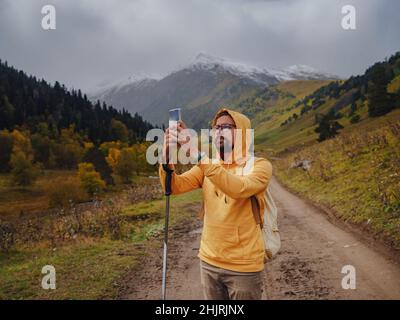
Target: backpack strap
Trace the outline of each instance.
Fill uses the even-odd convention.
[[[253,215],[257,225],[258,224],[259,224],[261,229],[263,228],[261,212],[260,207],[260,205],[255,195],[254,195],[250,197],[252,210]],[[252,167],[254,164],[255,158],[251,157],[245,164],[242,168],[241,172],[242,176],[248,174],[252,171]]]
[[[204,203],[204,199],[202,202],[201,209],[199,211],[197,216],[199,220],[203,220],[204,218],[205,210]]]
[[[257,225],[258,224],[259,224],[261,229],[263,228],[261,216],[260,207],[258,202],[256,196],[254,196],[254,195],[250,197],[251,202],[252,210],[253,215]]]

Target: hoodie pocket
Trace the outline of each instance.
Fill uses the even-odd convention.
[[[260,228],[257,224],[253,229],[249,229],[249,227],[245,228],[240,228],[239,233],[240,242],[243,249],[243,256],[244,260],[252,260],[252,261],[256,260],[263,259],[265,248],[264,250],[264,245],[262,233]]]
[[[214,259],[223,261],[230,260],[239,260],[243,258],[243,251],[240,244],[239,237],[239,231],[238,227],[234,226],[220,225],[208,224],[205,225],[201,242],[201,248],[204,254],[209,257]]]

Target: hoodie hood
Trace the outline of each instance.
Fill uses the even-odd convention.
[[[243,114],[226,108],[221,108],[216,114],[213,120],[212,124],[213,128],[216,124],[218,116],[223,112],[227,112],[231,117],[234,121],[236,126],[235,135],[236,133],[235,140],[233,161],[238,164],[242,164],[248,160],[252,156],[252,152],[253,144],[252,146],[253,138],[253,134],[251,128],[251,122],[249,118]]]

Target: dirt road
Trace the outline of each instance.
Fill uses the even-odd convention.
[[[264,299],[400,299],[400,266],[385,255],[378,252],[349,232],[343,230],[327,220],[326,214],[285,189],[274,178],[271,189],[279,210],[279,224],[282,240],[281,252],[273,261],[266,265]],[[202,225],[198,224],[183,227],[173,231],[171,243],[169,273],[167,295],[169,299],[203,299],[200,283],[198,251]],[[156,249],[144,258],[143,269],[129,280],[135,283],[130,286],[124,298],[131,299],[159,299],[161,279],[161,250]],[[345,265],[355,266],[356,274],[356,289],[344,290],[341,285],[344,275],[340,272]]]

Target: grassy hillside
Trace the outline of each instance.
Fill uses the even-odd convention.
[[[317,203],[333,208],[341,219],[354,223],[385,239],[395,248],[400,249],[400,114],[400,109],[374,123],[370,122],[358,127],[358,130],[344,132],[336,138],[306,147],[298,151],[289,153],[274,161],[275,174],[283,183]],[[310,169],[306,169],[305,162],[311,163]]]
[[[300,80],[298,81],[289,81],[260,90],[256,94],[237,104],[236,108],[240,111],[252,118],[253,124],[255,128],[255,138],[258,149],[279,151],[285,148],[285,146],[294,144],[299,141],[315,140],[316,134],[309,133],[313,130],[313,120],[312,116],[295,121],[293,125],[282,127],[281,124],[295,113],[300,114],[301,105],[299,104],[306,96],[310,95],[318,89],[332,82],[318,80],[310,81]],[[298,136],[300,131],[304,137]],[[292,141],[294,137],[295,141]]]
[[[248,115],[252,117],[256,125],[256,144],[265,151],[276,153],[298,149],[316,142],[318,135],[315,130],[319,124],[317,118],[332,111],[340,124],[344,127],[344,132],[359,128],[358,123],[370,123],[370,127],[380,126],[379,116],[371,117],[371,96],[376,90],[372,91],[376,81],[383,87],[390,100],[383,102],[393,109],[400,107],[400,52],[384,62],[377,63],[366,71],[364,75],[350,78],[346,81],[337,81],[328,83],[315,83],[307,84],[303,82],[290,82],[275,86],[249,101],[249,105],[254,105],[250,108],[241,108],[244,110],[249,109]],[[376,80],[379,69],[383,68],[383,79]],[[387,113],[390,109],[381,113]]]
[[[400,249],[400,139],[400,53],[386,61],[376,64],[367,70],[364,75],[350,78],[346,81],[324,82],[288,82],[269,88],[247,100],[248,104],[242,104],[241,109],[253,118],[256,128],[255,136],[256,150],[273,160],[274,172],[279,180],[294,190],[315,202],[334,209],[339,218],[356,224],[383,239],[395,248]],[[319,142],[320,135],[315,130],[320,124],[319,119],[330,113],[335,116],[334,120],[343,127],[335,138]],[[377,115],[376,107],[381,108],[382,113]]]
[[[330,83],[330,81],[324,80],[312,80],[308,81],[304,80],[298,80],[294,81],[289,81],[274,85],[258,91],[254,94],[236,105],[236,108],[253,119],[253,123],[257,128],[256,134],[260,134],[277,127],[289,116],[294,113],[296,103],[315,91],[317,89]]]

